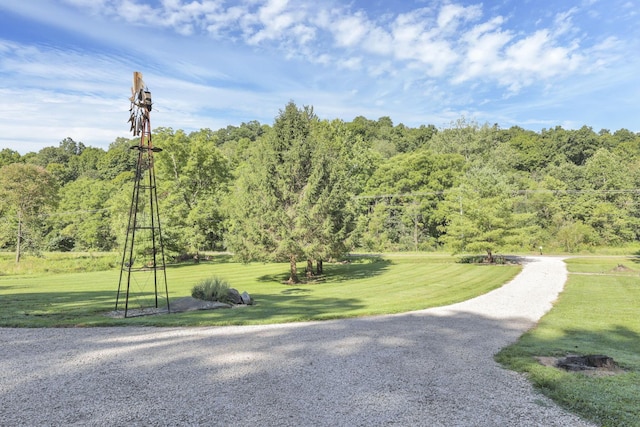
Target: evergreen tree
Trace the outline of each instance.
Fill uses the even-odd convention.
[[[248,160],[237,169],[237,181],[230,208],[229,246],[244,260],[258,259],[287,260],[290,265],[289,283],[298,282],[297,262],[306,259],[308,263],[344,253],[352,221],[349,214],[350,192],[348,186],[349,169],[350,163],[344,160],[344,145],[348,132],[338,123],[320,123],[310,107],[299,108],[291,101],[275,120],[272,130],[259,140],[251,151]]]

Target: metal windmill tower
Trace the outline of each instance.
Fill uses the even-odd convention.
[[[122,260],[115,311],[124,310],[124,317],[132,315],[154,314],[163,306],[170,312],[168,293],[165,258],[158,207],[156,180],[154,166],[154,154],[163,150],[152,145],[150,114],[152,107],[151,94],[143,82],[141,73],[134,71],[130,113],[131,130],[134,136],[140,136],[139,144],[131,146],[131,150],[137,150],[137,165],[129,213],[129,217]]]

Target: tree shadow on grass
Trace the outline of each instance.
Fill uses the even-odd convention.
[[[378,276],[386,272],[392,264],[392,261],[379,256],[370,256],[366,257],[358,257],[349,259],[349,262],[335,264],[330,266],[328,271],[329,271],[331,281],[336,282],[342,282],[350,280],[363,279]]]
[[[221,314],[226,315],[237,324],[241,324],[245,322],[258,320],[262,323],[275,323],[297,321],[318,320],[339,317],[349,317],[349,313],[365,308],[364,303],[357,298],[339,298],[314,296],[302,288],[290,288],[277,295],[254,294],[256,305],[234,310]],[[328,316],[327,313],[334,313]]]
[[[191,267],[201,265],[207,265],[224,264],[235,263],[237,262],[232,255],[228,254],[217,254],[215,255],[204,255],[197,260],[193,259],[189,259],[185,260],[167,262],[167,267],[173,269],[177,269],[185,267]]]
[[[393,262],[378,255],[370,255],[366,256],[356,256],[348,257],[341,261],[333,263],[324,263],[324,274],[312,277],[307,284],[312,284],[322,282],[328,282],[337,283],[350,280],[363,279],[378,276],[386,271]],[[272,282],[285,283],[289,278],[289,270],[276,274],[263,275],[257,279],[261,282]],[[300,278],[302,279],[302,284],[305,284],[304,277],[305,268],[301,268],[301,263],[298,268]]]
[[[106,311],[111,310],[115,307],[116,292],[96,291],[92,292],[55,292],[3,294],[0,304],[0,326],[39,327],[64,326],[74,326],[82,324],[85,320],[95,316],[102,316]]]
[[[632,255],[627,257],[628,260],[632,262],[638,264],[640,264],[640,250],[638,251],[637,251]]]
[[[115,310],[116,292],[99,291],[93,292],[56,292],[17,294],[3,294],[0,304],[0,327],[53,327],[138,325],[171,326],[213,324],[278,323],[284,322],[327,319],[334,317],[349,317],[349,313],[364,308],[364,304],[357,298],[344,298],[318,297],[311,295],[310,290],[295,287],[286,289],[280,294],[251,294],[256,304],[251,306],[239,306],[233,309],[201,310],[186,312],[174,312],[140,317],[116,318],[107,316]],[[134,310],[141,307],[149,309],[154,307],[153,294],[147,293],[143,295],[131,295],[129,302],[129,310]],[[159,308],[166,308],[166,301],[163,295],[159,300]],[[124,307],[124,298],[121,294],[119,309]],[[169,297],[169,306],[175,297]]]
[[[562,355],[573,353],[583,355],[596,353],[605,354],[612,357],[617,356],[624,360],[626,355],[636,359],[637,363],[636,369],[640,370],[640,333],[625,326],[618,325],[608,329],[595,331],[582,329],[564,329],[562,335],[552,339],[539,338],[534,334],[525,334],[518,343],[506,348],[505,351],[515,350],[523,355],[538,356],[539,349],[549,349],[556,354],[543,354],[543,356]]]
[[[594,331],[578,329],[569,329],[565,330],[565,339],[561,338],[554,341],[553,345],[565,349],[570,352],[581,353],[595,353],[606,354],[615,359],[624,360],[626,356],[630,356],[637,360],[635,368],[640,372],[640,333],[623,326],[618,325],[602,331]]]

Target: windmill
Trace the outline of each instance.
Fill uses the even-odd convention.
[[[152,107],[151,93],[145,85],[140,72],[134,72],[131,101],[130,116],[131,130],[134,136],[140,136],[139,143],[130,147],[133,150],[137,150],[137,163],[121,266],[115,311],[124,311],[124,318],[133,313],[140,315],[157,313],[163,306],[170,312],[166,274],[166,265],[158,206],[156,180],[154,166],[154,154],[163,150],[152,145],[150,118]]]

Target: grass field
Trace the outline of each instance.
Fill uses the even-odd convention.
[[[381,257],[352,257],[346,263],[325,264],[325,277],[315,283],[292,285],[282,284],[288,276],[288,264],[235,263],[226,255],[215,256],[211,262],[173,266],[167,269],[169,300],[190,295],[192,286],[206,277],[219,276],[241,292],[246,291],[256,300],[256,305],[229,310],[212,310],[120,319],[108,317],[104,315],[114,309],[119,275],[118,269],[77,273],[52,273],[57,263],[67,263],[66,268],[77,272],[77,263],[88,263],[97,269],[108,268],[108,262],[93,260],[102,256],[87,256],[82,260],[56,259],[46,255],[44,259],[26,260],[30,274],[0,274],[0,326],[21,327],[55,327],[126,325],[189,326],[276,323],[341,318],[403,312],[448,304],[468,299],[496,288],[507,282],[520,271],[516,266],[483,266],[457,263],[455,258],[446,255],[392,254]],[[6,254],[5,259],[0,258],[0,266],[11,262]]]
[[[525,373],[537,388],[563,406],[572,411],[603,426],[640,426],[640,260],[635,257],[590,257],[568,259],[569,278],[564,290],[554,307],[540,322],[538,326],[521,337],[517,343],[504,349],[495,358],[507,367]],[[583,355],[600,354],[612,357],[626,372],[610,376],[590,376],[580,373],[569,373],[553,367],[542,366],[534,357],[539,356],[565,356],[569,354]]]

